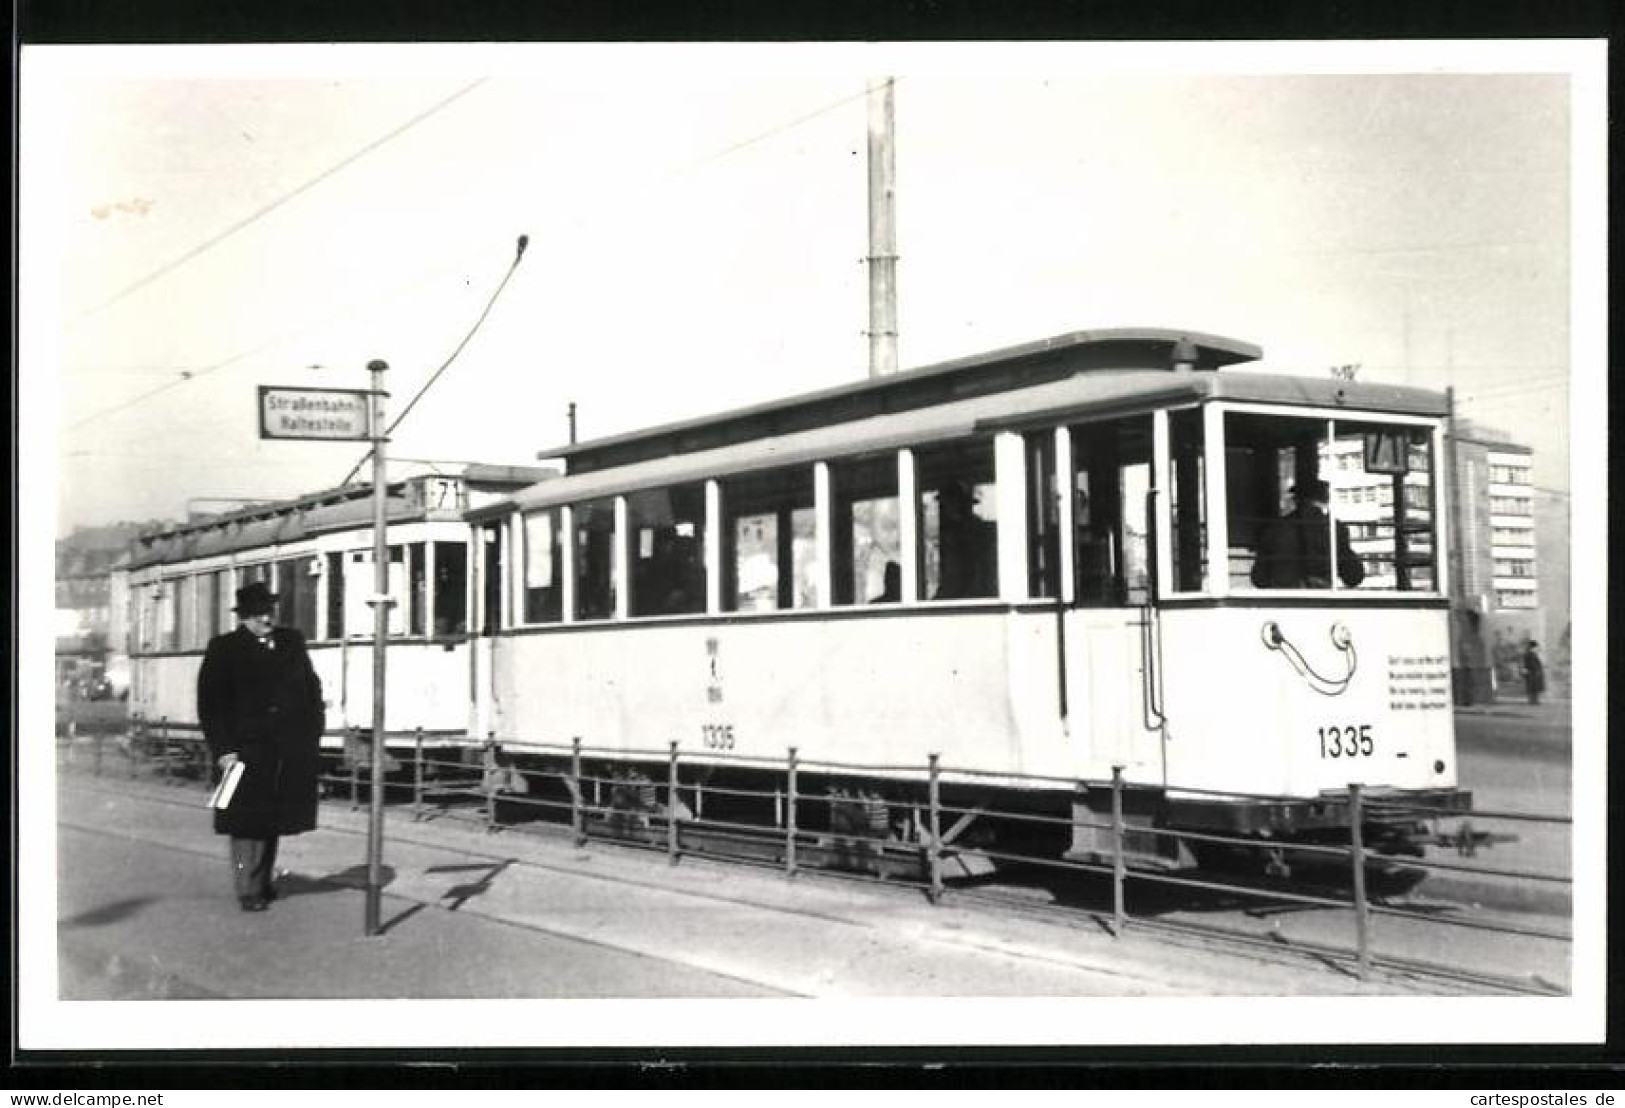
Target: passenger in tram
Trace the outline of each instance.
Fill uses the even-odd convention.
[[[940,534],[939,565],[940,576],[934,599],[961,599],[996,595],[995,535],[991,524],[976,515],[977,492],[967,483],[956,479],[943,486],[938,492]]]
[[[893,603],[901,601],[901,567],[896,561],[887,561],[883,569],[883,583],[882,590],[870,599],[870,603]]]
[[[1328,520],[1329,486],[1323,479],[1306,479],[1291,489],[1296,502],[1293,510],[1267,528],[1261,538],[1251,576],[1254,586],[1266,589],[1308,588],[1330,588],[1330,560],[1328,548]],[[1345,587],[1355,588],[1364,580],[1364,566],[1351,545],[1349,528],[1339,521],[1336,528],[1338,578]]]

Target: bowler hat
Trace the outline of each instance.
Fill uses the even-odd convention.
[[[277,598],[264,582],[254,581],[235,591],[236,602],[233,610],[241,617],[270,614],[275,610]]]
[[[1291,491],[1295,495],[1310,499],[1324,500],[1329,498],[1329,485],[1325,480],[1314,478],[1296,482]]]

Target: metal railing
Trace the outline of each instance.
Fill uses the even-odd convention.
[[[1363,784],[1351,781],[1345,795],[1315,798],[1343,811],[1339,843],[1269,842],[1276,862],[1342,871],[1344,885],[1262,886],[1218,879],[1201,868],[1188,874],[1131,867],[1130,836],[1176,840],[1192,847],[1258,851],[1258,838],[1161,826],[1128,818],[1125,800],[1135,789],[1118,765],[1104,782],[944,766],[936,753],[923,765],[875,765],[809,760],[792,746],[781,759],[685,749],[674,740],[662,748],[593,747],[576,737],[568,744],[469,740],[420,728],[393,735],[396,749],[409,748],[390,766],[396,798],[409,798],[411,820],[473,818],[488,834],[531,821],[565,825],[577,847],[598,840],[664,852],[673,865],[688,856],[773,866],[792,879],[811,867],[840,876],[918,887],[935,904],[959,888],[946,876],[949,860],[1008,863],[1044,872],[1090,876],[1110,881],[1109,931],[1121,937],[1134,919],[1127,893],[1132,886],[1239,896],[1263,902],[1353,911],[1353,935],[1345,953],[1361,980],[1372,976],[1376,919],[1403,919],[1569,944],[1571,933],[1545,927],[1416,910],[1371,893],[1369,872],[1384,867],[1569,889],[1569,875],[1382,853],[1363,840],[1372,819],[1463,820],[1462,831],[1435,839],[1470,858],[1483,835],[1471,824],[1488,822],[1569,829],[1568,817],[1509,811],[1459,811],[1371,797]],[[92,772],[101,775],[110,745],[120,749],[128,777],[155,766],[163,781],[211,780],[212,768],[201,734],[162,720],[139,722],[123,740],[97,735],[92,740]],[[945,783],[962,788],[992,778],[1038,790],[1111,791],[1104,819],[946,801]],[[1104,832],[1109,849],[1088,859],[955,844],[959,831],[979,820],[1031,831],[1072,834],[1075,829]],[[352,733],[339,770],[322,774],[324,785],[347,789],[351,809],[360,806],[370,748]],[[1181,788],[1181,796],[1286,803],[1304,798]],[[718,770],[760,770],[764,784],[712,783]],[[915,801],[888,800],[877,789],[902,784],[924,785]]]

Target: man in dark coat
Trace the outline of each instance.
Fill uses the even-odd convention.
[[[231,858],[235,890],[244,911],[262,911],[276,895],[272,880],[279,836],[312,830],[316,825],[320,742],[325,720],[321,684],[311,664],[302,635],[296,629],[272,626],[276,599],[264,583],[254,582],[237,591],[235,609],[241,626],[210,641],[197,679],[198,716],[212,755],[223,773],[240,760],[245,769],[229,804],[213,813],[215,833],[231,836]]]
[[[1545,688],[1545,667],[1538,650],[1538,644],[1530,639],[1522,657],[1522,668],[1528,704],[1535,705],[1540,704],[1540,697]]]
[[[1296,501],[1293,511],[1271,525],[1262,535],[1251,575],[1252,584],[1260,588],[1329,588],[1331,567],[1328,520],[1329,486],[1324,480],[1310,479],[1299,483],[1292,490]],[[1364,580],[1364,566],[1352,547],[1348,526],[1340,521],[1336,526],[1338,578],[1345,587],[1355,588]]]

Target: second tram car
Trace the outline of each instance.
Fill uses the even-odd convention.
[[[472,676],[474,728],[505,743],[587,744],[611,765],[630,766],[678,741],[686,771],[719,780],[744,774],[739,758],[784,759],[848,768],[883,805],[918,803],[931,757],[963,807],[989,803],[1062,817],[1061,853],[1104,858],[1118,845],[1104,824],[1114,771],[1130,787],[1125,845],[1138,865],[1176,866],[1193,861],[1190,844],[1134,827],[1220,832],[1270,844],[1346,833],[1349,784],[1373,798],[1450,811],[1471,805],[1456,776],[1445,583],[1444,397],[1421,389],[1238,370],[1262,355],[1249,343],[1182,331],[1127,329],[1075,333],[826,391],[557,450],[566,473],[469,512],[477,604]],[[1385,853],[1418,852],[1416,817],[1373,805],[1365,843]]]
[[[374,590],[371,488],[350,486],[290,500],[251,506],[142,535],[122,569],[120,593],[128,597],[131,670],[129,713],[135,721],[181,729],[196,728],[196,674],[209,638],[236,626],[231,609],[235,590],[252,581],[264,581],[280,599],[278,621],[303,633],[327,703],[326,749],[337,752],[347,731],[371,728],[373,612],[368,602]],[[435,744],[467,744],[470,706],[468,616],[473,603],[466,510],[543,478],[547,471],[532,467],[471,466],[460,472],[419,475],[390,485],[387,503],[389,526],[389,655],[386,667],[386,727],[399,748],[420,728]]]

